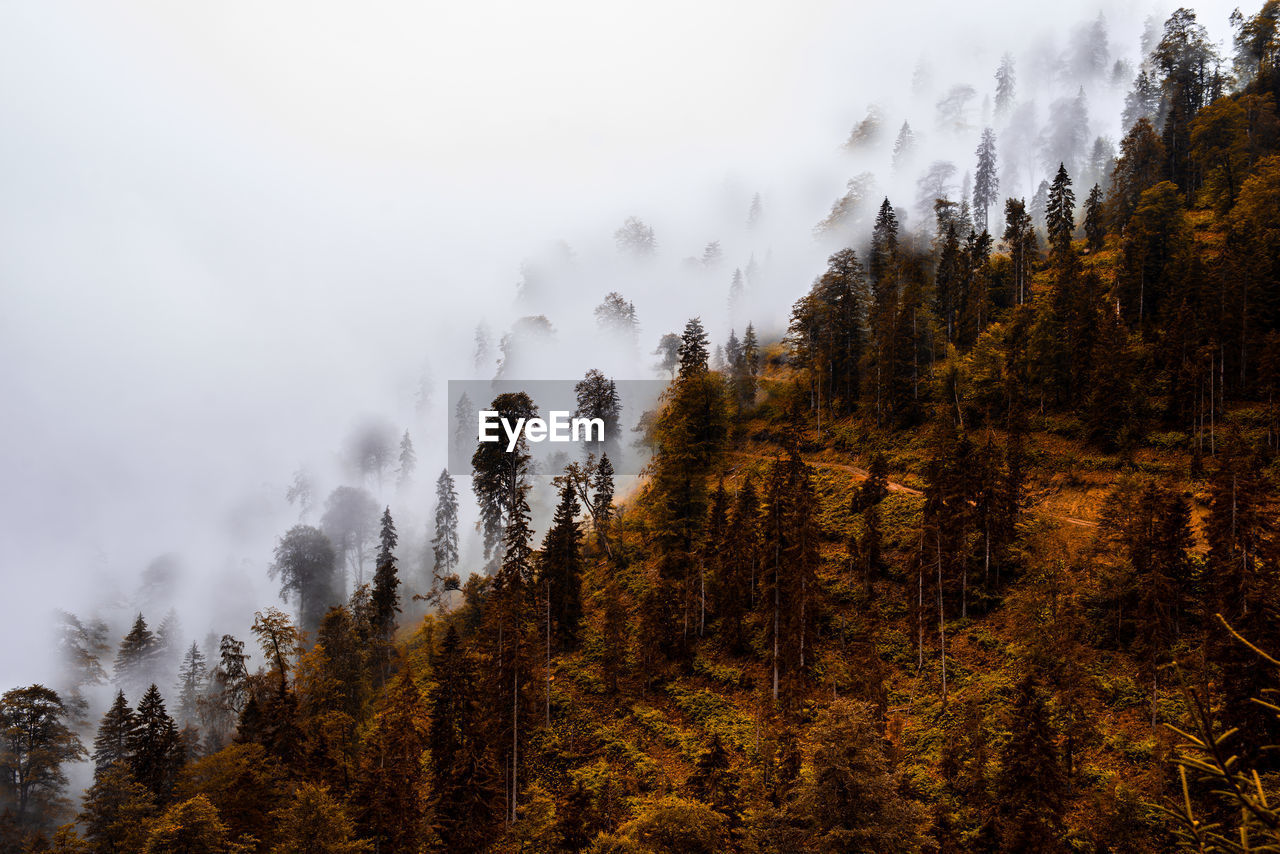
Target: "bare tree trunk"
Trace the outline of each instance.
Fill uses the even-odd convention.
[[[937,579],[938,589],[937,596],[939,615],[939,624],[941,659],[941,680],[943,709],[946,709],[947,701],[946,648],[945,625],[943,603],[942,554],[939,531],[937,567]]]

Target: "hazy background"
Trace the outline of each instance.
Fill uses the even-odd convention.
[[[0,579],[0,688],[50,679],[46,630],[53,607],[103,615],[119,633],[140,607],[154,626],[172,603],[190,640],[244,629],[277,592],[265,573],[275,541],[299,516],[283,495],[299,466],[317,473],[317,501],[349,478],[339,459],[350,430],[371,416],[411,433],[419,458],[416,487],[402,494],[386,490],[408,556],[426,540],[432,481],[444,462],[444,385],[448,379],[492,375],[494,364],[473,365],[473,330],[483,321],[496,341],[518,316],[545,313],[557,337],[511,370],[527,377],[571,379],[596,366],[620,378],[652,378],[656,339],[700,313],[718,343],[746,318],[774,336],[834,246],[812,232],[856,174],[876,172],[869,213],[886,192],[911,223],[919,169],[942,157],[969,171],[1000,54],[1016,58],[1019,96],[1042,122],[1054,97],[1073,95],[1080,84],[1052,68],[1076,26],[1106,14],[1110,56],[1137,64],[1144,20],[1163,21],[1172,6],[1120,1],[1065,14],[1062,3],[898,4],[711,2],[213,3],[33,1],[0,4]],[[612,289],[635,302],[641,326],[638,351],[599,340],[591,310]],[[1120,140],[1120,109],[1132,76],[1117,86],[1088,84],[1090,135]],[[619,260],[612,233],[631,214],[655,228],[659,255],[640,267]],[[966,129],[935,128],[934,102],[960,82],[976,88]],[[872,102],[885,114],[882,140],[858,156],[840,148]],[[180,574],[162,603],[138,586],[142,572],[159,555],[173,555]],[[904,118],[920,133],[921,155],[896,177],[887,167],[889,148]],[[729,277],[754,258],[762,273],[739,318],[728,317]],[[1229,55],[1228,2],[1196,3],[1200,20]],[[549,272],[539,294],[517,301],[522,262],[530,258]],[[718,239],[725,256],[717,267],[684,262]],[[752,194],[761,193],[765,214],[755,230],[745,227]],[[1025,186],[1003,184],[1000,195],[1030,195],[1044,170]],[[470,483],[459,480],[459,494],[472,520]]]

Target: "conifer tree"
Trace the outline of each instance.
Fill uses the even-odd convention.
[[[135,716],[135,725],[129,735],[127,743],[133,776],[160,801],[166,800],[172,791],[177,774],[185,760],[175,722],[167,713],[163,699],[154,683],[147,689],[139,703]]]
[[[129,766],[131,761],[130,743],[132,734],[137,724],[134,713],[128,704],[122,690],[117,695],[112,705],[103,716],[94,740],[92,758],[95,764],[95,778],[116,765]]]
[[[428,743],[425,708],[410,667],[406,663],[389,687],[382,708],[375,717],[364,742],[355,799],[358,806],[360,826],[378,849],[390,852],[416,850],[423,835],[426,778],[423,756]]]
[[[431,824],[445,851],[476,852],[487,842],[497,800],[498,776],[489,761],[484,736],[484,716],[479,706],[473,670],[454,626],[450,625],[432,664],[436,679],[427,696],[430,718],[427,740]]]
[[[549,615],[554,634],[560,644],[569,649],[576,646],[582,610],[580,586],[581,564],[581,534],[576,518],[580,507],[575,485],[567,478],[561,482],[560,500],[543,543],[538,561],[548,602]]]
[[[713,578],[716,605],[717,633],[731,652],[742,652],[747,639],[745,623],[747,616],[753,608],[756,588],[761,582],[761,566],[759,518],[759,502],[754,480],[749,476],[739,489],[728,517],[724,538],[724,552],[716,566],[717,571]]]
[[[1003,115],[1007,114],[1014,104],[1016,93],[1016,74],[1012,54],[1005,53],[995,74],[996,86],[996,92],[995,103],[997,114]]]
[[[504,530],[528,488],[526,481],[530,468],[530,457],[527,447],[527,441],[523,435],[512,452],[507,452],[505,442],[479,442],[471,460],[473,471],[473,488],[479,505],[486,560],[494,551],[495,547],[504,542]],[[490,410],[498,413],[498,417],[512,424],[522,418],[526,420],[535,416],[537,411],[533,402],[523,391],[498,395],[490,405]]]
[[[1075,226],[1074,217],[1075,196],[1071,189],[1071,181],[1064,164],[1060,164],[1049,192],[1046,210],[1046,227],[1050,249],[1057,256],[1069,250]]]
[[[178,702],[176,720],[184,726],[197,722],[199,717],[199,701],[205,690],[208,675],[205,657],[198,644],[194,640],[184,655],[179,671],[177,688]]]
[[[456,571],[459,561],[458,538],[458,504],[454,481],[447,469],[443,469],[436,483],[436,502],[434,516],[434,535],[431,541],[432,562],[430,594],[438,597],[443,590],[456,585]]]
[[[1103,247],[1107,232],[1103,209],[1101,187],[1095,183],[1088,196],[1085,205],[1085,212],[1084,229],[1088,247],[1091,252],[1100,251]]]
[[[128,694],[141,695],[151,681],[152,673],[159,654],[159,641],[148,627],[143,615],[139,613],[131,629],[122,641],[115,659],[113,680],[119,689]]]
[[[1010,256],[1013,274],[1013,303],[1019,306],[1028,300],[1031,269],[1036,256],[1037,240],[1031,217],[1026,210],[1024,201],[1010,198],[1006,200],[1005,211],[1005,227],[1003,238]]]
[[[1010,851],[1064,852],[1062,822],[1065,781],[1055,742],[1056,736],[1039,689],[1029,674],[1017,686],[1010,712],[1009,728],[1011,736],[1000,756],[1000,772],[996,787],[1002,849]]]
[[[775,702],[779,701],[781,677],[804,674],[812,659],[814,630],[818,617],[818,588],[816,576],[820,532],[809,468],[794,450],[788,450],[786,459],[775,460],[770,473],[764,518],[765,564],[758,607],[767,626],[771,674],[771,693]]]
[[[989,225],[989,209],[998,202],[999,180],[997,164],[996,139],[992,129],[988,127],[983,130],[979,145],[976,151],[977,163],[973,188],[973,207],[975,215],[975,222],[985,231]]]
[[[377,639],[383,646],[381,670],[384,678],[389,664],[390,646],[396,627],[396,615],[399,611],[399,596],[397,589],[400,585],[395,550],[398,540],[396,529],[388,506],[381,518],[380,542],[370,602],[372,608],[371,621]]]
[[[397,474],[397,489],[403,490],[412,482],[413,474],[416,468],[417,458],[408,430],[406,430],[400,440]]]

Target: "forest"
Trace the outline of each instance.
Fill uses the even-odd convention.
[[[1074,141],[1029,200],[1001,194],[995,132],[974,133],[971,186],[943,194],[936,162],[918,181],[929,216],[906,218],[918,199],[878,199],[857,228],[857,181],[814,233],[839,243],[786,318],[755,318],[716,343],[701,316],[660,338],[655,369],[670,383],[634,438],[619,432],[616,384],[597,370],[578,382],[578,415],[603,419],[610,436],[553,472],[535,466],[526,440],[475,445],[467,485],[445,469],[435,481],[429,549],[409,560],[391,507],[354,483],[333,490],[317,525],[306,523],[312,488],[301,474],[287,496],[303,513],[278,539],[268,571],[288,609],[264,603],[247,635],[188,641],[176,614],[139,613],[123,638],[95,616],[58,616],[59,673],[0,695],[0,848],[6,851],[111,854],[518,852],[685,854],[720,852],[1280,852],[1280,238],[1280,0],[1255,12],[1236,15],[1233,54],[1223,57],[1188,8],[1159,25],[1139,68],[1094,68],[1094,75],[1133,72],[1118,147]],[[368,478],[409,477],[418,459],[408,433],[357,449]],[[636,335],[636,305],[612,292],[595,312],[608,334]],[[642,259],[656,250],[652,230],[635,218],[616,231],[619,254]],[[994,72],[996,115],[1016,110],[1016,69],[1008,59]],[[530,394],[503,392],[488,407],[512,421],[538,412]],[[474,499],[484,561],[466,561],[461,506]],[[649,461],[624,490],[613,464],[634,440]],[[874,113],[852,131],[849,148],[881,134]],[[463,436],[478,404],[466,403],[450,427]],[[902,126],[893,156],[908,156],[914,132]],[[736,272],[729,293],[731,307],[749,278]],[[546,522],[535,521],[538,495],[550,496]]]

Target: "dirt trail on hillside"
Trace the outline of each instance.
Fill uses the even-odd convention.
[[[869,477],[869,472],[865,469],[852,465],[812,459],[806,457],[805,462],[812,466],[834,469],[848,472],[855,475],[860,480],[864,480]],[[1097,522],[1074,517],[1055,514],[1037,509],[1036,511],[1047,517],[1063,523],[1086,528],[1098,528]],[[886,485],[890,492],[900,492],[913,495],[923,495],[922,491],[912,488],[900,483],[889,480]],[[756,454],[738,451],[731,455],[757,459],[768,458],[767,454]]]

